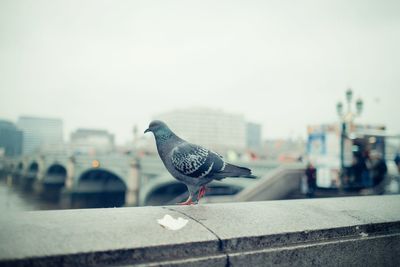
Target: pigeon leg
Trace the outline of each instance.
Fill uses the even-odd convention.
[[[206,191],[206,186],[202,186],[199,191],[198,196],[198,200],[199,200],[205,195]]]
[[[189,193],[189,195],[188,199],[184,202],[180,203],[176,203],[179,205],[192,205],[197,204],[198,200],[194,199],[194,202],[193,199],[194,192],[196,192],[198,191],[198,187],[197,186],[187,185],[186,185],[188,189]]]
[[[196,204],[192,201],[192,197],[190,195],[189,197],[185,202],[177,203],[179,205],[191,205]]]

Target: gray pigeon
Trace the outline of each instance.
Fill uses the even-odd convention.
[[[156,142],[158,153],[166,168],[170,172],[172,176],[186,185],[189,191],[189,198],[184,202],[178,204],[185,205],[196,204],[204,195],[206,190],[205,186],[213,180],[220,180],[227,177],[234,177],[257,178],[251,174],[251,170],[247,168],[236,166],[225,162],[220,155],[210,150],[188,142],[180,138],[162,121],[156,120],[151,122],[148,128],[144,133],[153,132]]]

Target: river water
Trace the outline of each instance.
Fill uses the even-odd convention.
[[[12,186],[10,182],[7,183],[7,181],[1,178],[0,183],[0,215],[4,212],[24,211],[41,210],[57,209],[57,205],[52,203],[47,203],[42,200],[30,192],[24,192],[20,189]]]

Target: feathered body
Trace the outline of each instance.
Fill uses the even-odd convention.
[[[152,131],[155,137],[158,153],[166,168],[170,172],[173,177],[182,182],[187,186],[190,194],[188,201],[182,204],[191,204],[195,194],[201,190],[197,199],[201,198],[205,192],[205,185],[209,183],[213,180],[220,180],[227,177],[237,177],[256,178],[251,173],[250,169],[233,165],[225,162],[220,155],[206,148],[187,142],[179,137],[164,123],[160,121],[153,121],[145,132]]]

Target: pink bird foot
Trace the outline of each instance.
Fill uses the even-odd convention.
[[[177,205],[193,205],[197,203],[193,202],[191,197],[189,195],[189,197],[185,202],[177,203]]]

